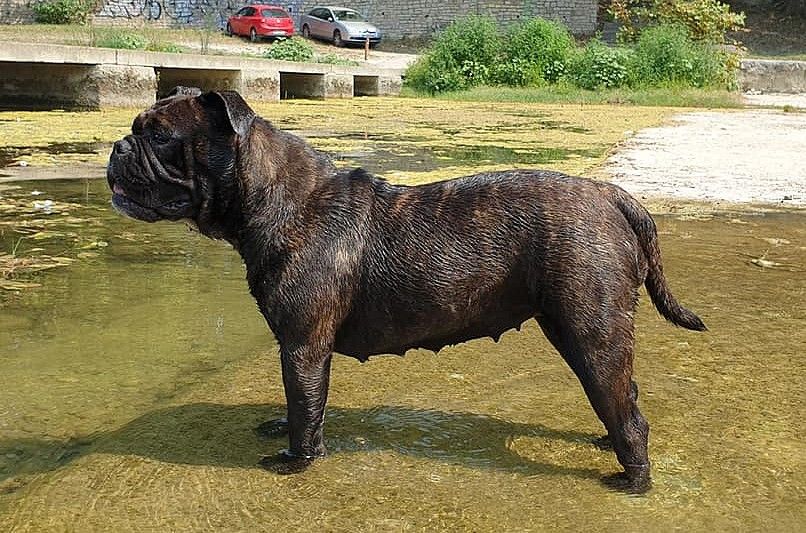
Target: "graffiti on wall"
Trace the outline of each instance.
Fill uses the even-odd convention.
[[[183,25],[212,26],[222,28],[226,23],[226,19],[245,4],[245,0],[108,0],[97,14],[99,18],[157,21],[169,25]]]

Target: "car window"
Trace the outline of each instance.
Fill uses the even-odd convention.
[[[357,12],[350,10],[334,10],[333,12],[336,20],[347,21],[364,21],[364,17]]]
[[[310,15],[316,18],[322,19],[326,19],[328,15],[327,14],[327,10],[320,8],[311,11]]]
[[[236,16],[246,16],[247,12],[252,8],[246,7],[245,7],[241,9],[236,13]]]
[[[255,15],[256,11],[256,9],[252,7],[247,7],[245,10],[244,16],[251,16]]]
[[[265,18],[289,18],[289,15],[284,11],[280,9],[263,9],[261,12],[261,16]]]

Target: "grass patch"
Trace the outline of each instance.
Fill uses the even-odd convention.
[[[144,27],[135,29],[113,27],[78,25],[58,25],[37,24],[33,25],[0,25],[0,42],[21,42],[51,44],[61,44],[77,46],[123,48],[175,53],[186,52],[190,47],[203,48],[207,41],[214,42],[228,42],[224,36],[214,32],[212,36],[200,33],[199,29],[177,29]]]
[[[740,93],[717,89],[671,88],[624,88],[587,90],[568,84],[557,84],[543,87],[496,87],[482,86],[463,91],[449,92],[431,96],[408,87],[403,88],[400,96],[417,98],[428,97],[450,101],[496,102],[511,102],[553,104],[561,103],[582,104],[625,104],[642,106],[663,107],[739,108],[743,106]]]

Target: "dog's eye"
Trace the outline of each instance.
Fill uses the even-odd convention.
[[[171,134],[167,132],[163,131],[158,131],[153,134],[153,140],[158,144],[166,144],[170,142],[173,138]]]

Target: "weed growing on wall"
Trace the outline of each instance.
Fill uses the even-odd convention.
[[[88,0],[44,0],[32,4],[31,8],[34,14],[34,18],[36,22],[46,24],[85,24],[89,19],[95,6],[95,2]]]
[[[97,46],[105,48],[125,49],[134,50],[145,50],[150,41],[143,35],[137,32],[121,30],[113,32],[98,38],[96,42]]]
[[[175,43],[164,41],[139,31],[127,29],[96,28],[92,32],[92,46],[107,48],[135,50],[143,50],[159,52],[181,53],[184,49]]]

